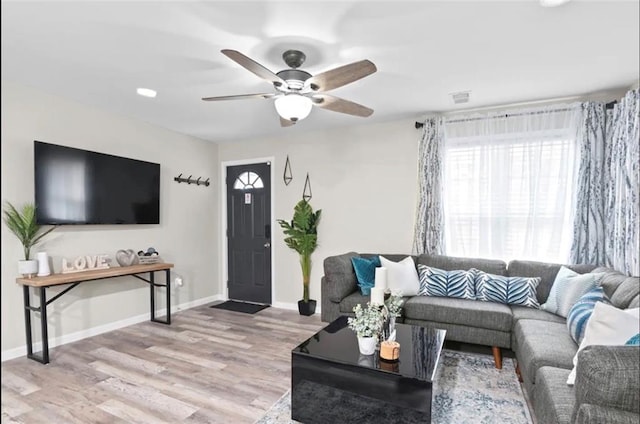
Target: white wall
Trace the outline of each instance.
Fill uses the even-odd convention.
[[[352,251],[382,253],[411,253],[414,219],[417,195],[417,149],[420,133],[414,127],[414,121],[403,120],[394,122],[306,133],[288,133],[286,128],[282,129],[282,136],[239,143],[224,143],[219,145],[220,161],[231,161],[274,156],[275,176],[274,187],[275,219],[291,220],[294,205],[301,199],[306,173],[309,172],[313,197],[310,202],[314,209],[322,209],[322,218],[319,228],[319,247],[312,256],[313,264],[310,289],[311,297],[320,301],[320,280],[323,273],[323,260],[328,256]],[[284,244],[282,230],[274,224],[272,250],[275,257],[275,303],[295,304],[302,296],[302,277],[297,255]],[[286,187],[282,178],[287,154],[290,159],[294,180]]]
[[[173,305],[206,300],[223,291],[219,281],[218,259],[219,255],[218,148],[215,144],[102,111],[30,88],[2,81],[1,116],[2,122],[1,145],[2,158],[1,177],[2,200],[11,202],[17,206],[34,200],[33,161],[33,140],[37,140],[154,162],[161,164],[161,225],[131,226],[75,226],[57,228],[32,252],[47,251],[52,258],[55,272],[60,272],[62,256],[70,259],[83,254],[108,254],[114,259],[117,249],[128,248],[138,251],[153,246],[159,251],[164,260],[175,264],[172,280],[177,274],[184,278],[185,286],[173,291]],[[83,283],[49,306],[50,338],[60,340],[118,323],[149,317],[149,290],[146,284],[131,277]],[[2,346],[3,358],[14,356],[25,344],[22,290],[15,282],[18,261],[22,255],[22,248],[16,237],[2,223],[1,227],[2,261]],[[212,179],[209,187],[175,183],[172,178],[181,173]],[[49,297],[59,290],[51,289]]]

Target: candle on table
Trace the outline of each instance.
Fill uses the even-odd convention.
[[[375,287],[377,288],[381,288],[386,291],[387,287],[387,268],[383,267],[377,267],[375,270]]]
[[[372,288],[371,289],[371,304],[374,305],[383,305],[384,303],[384,289],[376,286]]]

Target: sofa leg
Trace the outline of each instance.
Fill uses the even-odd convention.
[[[515,371],[519,382],[522,383],[523,381],[520,368],[519,366],[519,362],[518,364],[517,362]]]
[[[502,369],[502,357],[500,348],[496,346],[492,346],[492,350],[494,358],[495,366],[498,369]]]

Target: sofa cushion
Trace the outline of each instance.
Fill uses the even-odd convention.
[[[578,347],[569,336],[565,323],[557,323],[553,322],[523,319],[516,323],[515,330],[516,354],[523,378],[529,385],[534,383],[537,370],[544,366],[549,366],[566,369],[570,371],[573,367],[573,359]]]
[[[536,375],[536,382],[533,395],[534,401],[534,410],[536,418],[538,424],[566,424],[570,423],[575,405],[575,394],[573,388],[566,385],[566,381],[569,371],[564,369],[546,366],[538,369]]]
[[[516,305],[510,305],[513,317],[513,326],[515,327],[516,322],[522,319],[531,319],[551,322],[562,323],[566,323],[565,318],[559,316],[549,312],[539,309]]]
[[[340,312],[344,314],[353,314],[353,308],[358,304],[362,305],[363,307],[367,305],[365,304],[370,301],[370,296],[365,296],[360,293],[360,291],[356,291],[351,294],[345,297],[340,303]]]
[[[323,261],[325,282],[322,287],[324,291],[323,296],[327,296],[331,302],[338,303],[348,295],[357,290],[357,281],[351,260],[351,258],[359,256],[356,252],[349,252],[341,255],[329,256]]]
[[[541,304],[546,302],[550,291],[556,276],[562,265],[560,264],[549,263],[530,261],[512,260],[508,265],[506,275],[511,276],[534,277],[540,277],[541,281],[536,290],[538,300]],[[590,272],[596,268],[594,265],[566,265],[566,267],[580,274]]]
[[[619,409],[590,404],[582,404],[577,411],[576,418],[573,422],[575,424],[600,424],[604,423],[627,424],[636,424],[640,423],[640,416],[636,413],[625,411]]]
[[[580,366],[578,353],[587,347],[593,345],[620,346],[625,344],[627,340],[636,334],[640,325],[640,308],[624,310],[598,301],[595,306],[592,314],[587,324],[584,337],[573,359],[574,368],[567,381],[567,384],[573,384],[575,380],[576,368]]]
[[[456,270],[468,270],[474,268],[493,274],[506,276],[507,272],[506,263],[502,261],[490,259],[466,258],[438,255],[433,255],[423,254],[418,256],[417,263],[449,271]]]
[[[380,267],[381,263],[379,257],[368,258],[354,257],[351,259],[357,279],[357,283],[360,290],[361,294],[366,296],[370,295],[371,289],[375,284],[375,271],[376,267]]]
[[[404,314],[407,318],[427,321],[447,323],[509,332],[512,324],[512,315],[509,306],[496,303],[480,302],[473,300],[423,296],[417,296],[409,299],[404,306]]]
[[[640,348],[627,346],[620,347],[604,346],[590,346],[580,352],[579,367],[574,388],[577,402],[581,404],[598,404],[636,413],[640,413]]]
[[[464,299],[475,300],[475,291],[474,272],[463,270],[455,270],[449,271],[427,266],[422,264],[418,264],[419,279],[420,285],[419,295],[460,298]]]
[[[487,346],[493,346],[510,349],[511,347],[511,333],[507,331],[503,331],[448,323],[426,321],[415,319],[405,318],[403,323],[426,327],[429,328],[446,330],[446,341],[462,342]]]
[[[540,308],[536,295],[536,288],[540,281],[540,278],[514,277],[508,277],[489,274],[478,270],[474,270],[475,274],[476,299],[487,302],[494,302],[512,305],[520,305],[535,308]]]
[[[606,273],[601,282],[601,285],[613,305],[618,308],[623,309],[629,308],[632,301],[637,298],[640,292],[640,277],[628,277],[616,272],[617,273]]]

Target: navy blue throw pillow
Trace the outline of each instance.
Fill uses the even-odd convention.
[[[374,287],[375,281],[375,268],[382,266],[378,255],[371,258],[353,257],[351,260],[354,268],[361,293],[366,296],[370,295],[371,288]]]

